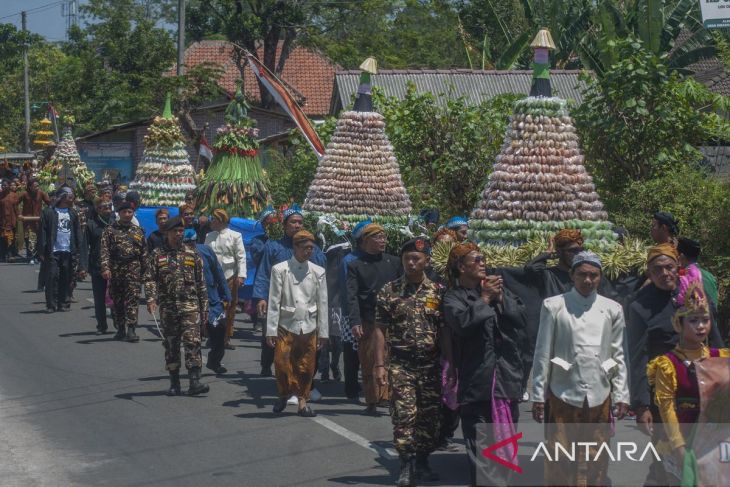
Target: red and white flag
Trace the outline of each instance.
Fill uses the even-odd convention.
[[[286,113],[290,116],[295,123],[302,134],[314,150],[319,159],[324,155],[325,148],[311,122],[303,112],[296,102],[291,94],[280,80],[255,57],[250,52],[245,51],[250,66],[256,76]]]
[[[204,135],[203,135],[200,141],[199,152],[200,156],[206,159],[210,162],[213,158],[213,151]]]

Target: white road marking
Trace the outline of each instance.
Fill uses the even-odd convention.
[[[95,301],[91,298],[86,298],[86,302],[87,301],[93,304],[94,302]]]
[[[394,460],[399,458],[397,452],[391,448],[385,448],[371,442],[365,438],[349,430],[330,420],[319,416],[317,416],[310,419],[324,427],[361,446],[374,452],[385,459],[390,460]]]

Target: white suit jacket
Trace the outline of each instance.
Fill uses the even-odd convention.
[[[293,257],[272,267],[267,318],[267,329],[266,336],[277,336],[278,326],[294,334],[306,334],[316,330],[320,338],[328,338],[328,314],[327,287],[325,269],[308,261],[300,262]]]
[[[560,400],[576,407],[582,407],[585,398],[591,408],[603,403],[610,394],[613,402],[629,403],[626,368],[623,350],[623,337],[625,325],[622,307],[619,303],[594,293],[591,297],[584,297],[573,288],[565,294],[545,299],[541,310],[540,323],[533,364],[533,402],[545,402],[548,390]]]
[[[206,236],[205,244],[210,246],[214,252],[223,270],[226,279],[236,276],[245,279],[247,274],[246,267],[246,255],[241,233],[227,228],[220,231],[211,231]]]

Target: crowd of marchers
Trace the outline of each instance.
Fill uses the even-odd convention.
[[[672,460],[653,464],[647,482],[657,486],[676,482],[682,471],[667,465],[685,465],[702,440],[693,436],[692,427],[707,417],[696,371],[727,357],[716,322],[717,282],[700,264],[701,243],[682,236],[675,218],[666,211],[647,216],[647,230],[654,242],[647,254],[645,272],[608,280],[599,256],[584,249],[580,230],[564,229],[552,237],[550,248],[522,268],[488,269],[478,246],[467,239],[468,219],[455,216],[439,227],[437,211],[423,211],[420,222],[434,234],[405,241],[397,256],[386,253],[387,233],[376,221],[364,220],[352,228],[349,241],[320,249],[316,236],[305,228],[302,211],[295,203],[280,214],[270,206],[257,219],[263,231],[244,248],[242,234],[230,228],[230,216],[221,208],[199,216],[190,197],[173,218],[166,208],[156,211],[156,229],[147,236],[134,215],[140,204],[138,193],[118,191],[109,185],[88,184],[78,201],[72,188],[64,185],[49,196],[30,178],[24,185],[4,179],[0,196],[0,258],[18,260],[18,248],[23,245],[28,263],[40,266],[38,285],[50,314],[70,310],[77,281],[91,277],[97,334],[109,333],[108,307],[116,340],[137,343],[139,301],[143,298],[162,335],[170,396],[183,395],[180,370],[187,369],[189,395],[205,394],[210,388],[201,381],[203,339],[209,350],[204,366],[216,374],[225,374],[224,354],[231,350],[237,312],[246,309],[255,330],[261,333],[261,376],[275,376],[274,414],[283,414],[289,405],[303,418],[317,415],[310,403],[321,397],[314,380],[342,382],[344,395],[368,416],[391,415],[394,445],[401,458],[397,486],[439,480],[428,459],[437,450],[459,451],[452,437],[461,423],[473,485],[509,485],[511,471],[498,463],[482,461],[476,433],[486,423],[490,445],[510,437],[516,430],[520,402],[531,401],[533,419],[551,425],[574,423],[606,424],[629,415]],[[608,456],[597,462],[545,463],[545,485],[606,485]],[[431,247],[441,241],[453,241],[444,276],[431,266]],[[239,290],[247,276],[246,251],[256,270],[251,302],[238,303]],[[574,441],[561,427],[545,428],[549,443]],[[584,430],[584,441],[608,442],[606,429]],[[270,239],[267,232],[275,221],[283,222],[284,237]],[[496,453],[511,461],[513,454],[508,445]],[[25,241],[16,239],[19,220]]]

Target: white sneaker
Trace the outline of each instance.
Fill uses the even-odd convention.
[[[310,402],[317,402],[322,399],[322,394],[317,390],[319,389],[315,388],[311,390],[310,395]]]
[[[523,393],[522,402],[526,402],[530,400],[530,396],[529,392],[526,391]]]
[[[288,399],[287,404],[290,405],[298,405],[299,402],[297,396],[292,396]]]

